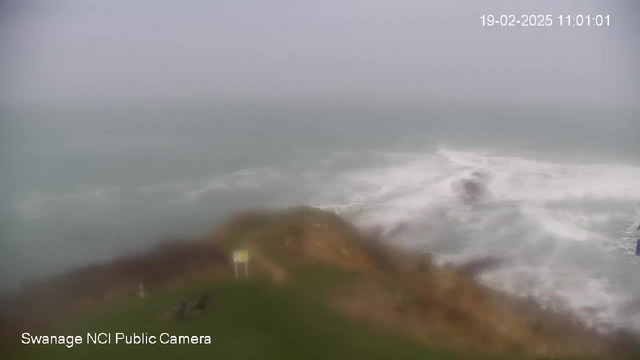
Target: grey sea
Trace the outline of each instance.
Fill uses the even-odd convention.
[[[440,261],[458,263],[489,255],[509,258],[507,266],[482,276],[482,282],[521,296],[532,296],[544,304],[574,312],[593,325],[605,329],[622,325],[640,328],[640,318],[623,316],[619,308],[640,295],[640,257],[636,257],[633,227],[640,206],[640,115],[637,111],[611,108],[573,108],[569,106],[409,102],[259,99],[230,101],[186,101],[166,103],[12,109],[2,136],[2,163],[1,291],[13,291],[29,281],[62,272],[89,262],[97,262],[144,249],[168,237],[198,236],[212,229],[225,216],[237,210],[256,207],[273,208],[303,204],[336,210],[364,228],[380,226],[387,230],[403,222],[408,231],[389,241],[419,251],[435,253]]]

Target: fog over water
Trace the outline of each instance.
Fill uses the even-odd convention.
[[[640,118],[637,63],[640,41],[633,2],[539,2],[529,6],[501,2],[425,4],[421,1],[271,2],[202,2],[184,3],[111,1],[98,4],[73,0],[12,6],[0,47],[6,49],[2,109],[0,205],[0,292],[18,288],[26,282],[80,265],[142,250],[169,236],[199,236],[236,209],[306,204],[336,210],[365,228],[381,224],[386,230],[406,222],[408,231],[392,241],[419,251],[432,252],[443,262],[462,262],[487,255],[510,258],[509,265],[482,277],[487,284],[524,296],[532,296],[549,306],[567,308],[599,327],[626,325],[640,329],[640,317],[623,316],[618,309],[640,295],[640,282],[632,276],[640,267],[632,226],[640,215]],[[611,14],[609,28],[483,28],[480,15],[489,14]]]

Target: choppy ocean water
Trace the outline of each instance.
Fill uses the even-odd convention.
[[[640,268],[640,258],[634,257],[636,232],[631,231],[640,206],[640,164],[634,156],[640,148],[636,135],[640,130],[634,114],[618,113],[607,125],[597,120],[592,112],[547,109],[499,111],[491,108],[452,110],[444,106],[426,108],[299,105],[237,104],[207,108],[173,108],[153,111],[134,109],[24,112],[15,117],[9,130],[13,133],[9,163],[12,175],[4,182],[5,206],[4,245],[2,289],[15,289],[27,281],[92,261],[99,261],[144,248],[168,236],[197,235],[214,227],[217,221],[236,209],[304,204],[337,210],[363,227],[380,226],[389,229],[403,222],[408,230],[392,241],[419,251],[433,252],[441,261],[462,262],[479,257],[497,256],[509,259],[508,265],[481,277],[487,284],[523,296],[532,296],[547,305],[571,310],[593,325],[605,328],[622,325],[640,328],[640,318],[622,314],[620,308],[640,295],[640,283],[634,275]]]

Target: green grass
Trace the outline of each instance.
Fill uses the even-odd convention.
[[[163,359],[184,358],[231,359],[459,359],[477,359],[425,348],[402,338],[384,334],[347,319],[323,305],[321,300],[309,299],[307,291],[302,292],[289,288],[277,288],[265,283],[254,281],[237,281],[210,286],[194,286],[184,290],[160,294],[144,299],[129,299],[108,312],[94,315],[60,329],[52,329],[45,334],[81,334],[86,342],[86,332],[104,332],[145,333],[156,336],[163,332],[175,335],[210,335],[213,342],[209,345],[77,345],[70,349],[60,345],[20,345],[11,358],[22,359],[135,359],[142,358]],[[210,295],[210,306],[205,313],[183,320],[159,320],[158,317],[182,299],[196,297],[204,290],[208,290]]]
[[[153,294],[145,299],[129,298],[59,327],[37,332],[31,335],[81,335],[84,343],[69,349],[62,345],[15,345],[10,347],[10,357],[4,357],[0,348],[0,359],[91,359],[213,359],[307,360],[318,359],[359,359],[374,360],[379,359],[462,360],[499,359],[498,357],[463,354],[422,346],[407,339],[347,318],[329,307],[325,298],[330,290],[358,279],[359,275],[327,266],[302,264],[291,260],[297,256],[297,248],[284,247],[283,242],[261,243],[261,250],[287,270],[290,276],[288,286],[280,287],[254,279],[222,282],[215,284],[194,283],[183,289]],[[174,335],[210,335],[212,344],[207,345],[130,345],[124,344],[86,345],[87,333],[112,333],[112,342],[117,332],[129,335],[146,333],[157,337],[162,333]],[[204,313],[182,320],[160,320],[161,316],[185,299],[195,299],[205,291],[209,292],[209,307]],[[231,233],[221,245],[229,251],[244,247],[245,237],[258,229],[265,229],[275,220],[267,218],[249,224]],[[274,218],[287,220],[282,224],[272,225],[265,234],[280,240],[291,234],[294,214],[285,213]],[[341,221],[328,216],[327,221]]]

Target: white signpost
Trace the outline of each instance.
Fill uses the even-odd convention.
[[[238,250],[233,252],[233,257],[235,276],[237,280],[238,276],[238,271],[237,269],[238,263],[244,263],[245,265],[245,274],[247,278],[249,275],[248,269],[249,255],[248,250]]]

